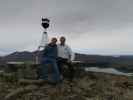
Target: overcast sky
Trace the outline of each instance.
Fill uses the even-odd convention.
[[[49,37],[55,36],[59,37],[63,35],[67,37],[67,43],[72,47],[74,51],[79,52],[93,54],[133,54],[133,0],[0,0],[0,55],[8,54],[15,51],[21,51],[25,50],[32,51],[36,50],[39,44],[43,30],[40,24],[41,22],[41,16],[48,17],[51,21],[50,27],[48,31]]]

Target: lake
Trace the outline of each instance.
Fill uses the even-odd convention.
[[[132,73],[125,73],[118,70],[114,68],[106,68],[92,67],[88,67],[84,69],[86,70],[85,71],[99,72],[101,72],[113,74],[118,75],[131,76],[133,75]]]

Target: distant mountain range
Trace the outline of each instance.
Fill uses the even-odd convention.
[[[132,55],[120,56],[110,56],[94,55],[89,55],[76,53],[76,57],[75,59],[76,61],[80,61],[92,63],[105,63],[103,62],[108,63],[124,64],[131,64],[132,66],[133,62],[133,57]],[[35,60],[35,58],[38,53],[39,52],[34,51],[34,52],[23,51],[25,52],[15,52],[10,54],[3,57],[0,57],[0,64],[5,64],[5,63],[14,61],[17,62],[15,61],[24,62],[34,62]]]

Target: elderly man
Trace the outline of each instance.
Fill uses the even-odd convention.
[[[58,59],[57,60],[59,68],[61,74],[63,75],[62,71],[63,72],[62,68],[63,70],[62,66],[63,68],[63,65],[67,65],[69,70],[69,73],[68,73],[70,81],[72,81],[72,80],[74,76],[74,70],[72,64],[71,66],[71,61],[74,60],[74,54],[71,49],[65,42],[66,42],[66,38],[63,36],[61,37],[60,38],[60,44],[57,45],[58,49]]]
[[[57,39],[56,38],[52,38],[50,43],[46,45],[44,50],[43,51],[41,63],[42,66],[41,67],[40,73],[41,71],[40,75],[40,79],[46,80],[47,81],[48,80],[49,82],[48,75],[48,70],[50,66],[52,69],[52,82],[55,83],[59,82],[60,80],[60,75],[59,70],[57,66],[56,60],[58,56],[57,55],[57,44],[56,46]]]

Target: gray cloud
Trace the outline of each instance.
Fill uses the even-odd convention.
[[[41,38],[41,34],[43,30],[40,25],[41,20],[41,16],[45,16],[51,19],[51,25],[49,31],[50,37],[53,36],[65,35],[68,39],[68,43],[74,48],[83,49],[80,51],[88,50],[88,53],[114,54],[133,54],[132,42],[133,42],[132,38],[133,27],[132,29],[133,23],[133,5],[132,7],[133,1],[131,0],[0,0],[0,48],[9,49],[5,52],[16,50],[34,50],[38,45]],[[3,50],[1,49],[0,53],[3,54]]]

